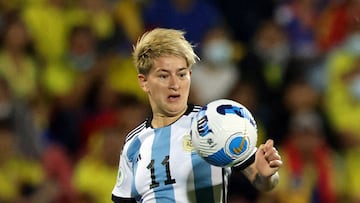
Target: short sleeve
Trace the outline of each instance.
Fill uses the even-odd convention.
[[[116,183],[111,194],[117,197],[130,198],[132,198],[131,193],[132,195],[132,190],[131,192],[133,180],[133,175],[132,164],[126,156],[126,153],[123,151],[120,156],[119,166]]]

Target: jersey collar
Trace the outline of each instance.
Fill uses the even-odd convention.
[[[187,110],[184,112],[183,117],[184,115],[186,116],[190,114],[193,110],[195,105],[193,104],[188,104],[187,106]],[[149,127],[151,127],[152,129],[151,122],[153,118],[152,113],[149,113],[151,114],[147,117],[146,121],[146,125],[147,129]]]

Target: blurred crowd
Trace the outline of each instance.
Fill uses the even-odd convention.
[[[132,46],[144,31],[157,27],[175,28],[185,30],[187,39],[196,45],[195,49],[201,60],[193,68],[190,102],[202,105],[219,98],[230,98],[242,103],[250,109],[258,123],[259,143],[268,138],[274,139],[284,161],[284,165],[280,171],[280,184],[274,191],[264,194],[259,194],[241,174],[233,175],[230,181],[230,203],[311,203],[360,202],[360,136],[360,0],[261,0],[241,1],[219,0],[0,0],[0,203],[34,202],[39,203],[99,203],[110,202],[111,192],[117,176],[118,158],[126,134],[147,116],[149,109],[146,96],[138,86],[131,56]]]

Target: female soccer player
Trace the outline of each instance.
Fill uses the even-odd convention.
[[[185,39],[183,31],[170,29],[157,28],[144,34],[139,40],[134,48],[133,56],[135,65],[138,71],[138,79],[140,86],[148,96],[152,112],[152,116],[146,120],[128,134],[120,156],[119,170],[117,180],[112,193],[112,200],[116,203],[138,202],[149,203],[166,203],[170,202],[195,203],[202,203],[227,202],[227,181],[231,171],[242,171],[255,187],[262,191],[268,191],[274,188],[278,181],[278,170],[282,163],[281,159],[271,140],[259,146],[257,152],[242,165],[230,168],[224,168],[213,166],[204,161],[191,147],[190,137],[191,120],[201,107],[188,104],[191,76],[191,67],[198,59],[191,44]]]

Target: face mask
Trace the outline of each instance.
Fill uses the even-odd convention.
[[[349,82],[349,86],[348,86],[350,94],[358,101],[360,101],[360,75],[358,75]]]
[[[360,33],[354,33],[356,34],[352,34],[348,39],[345,45],[347,50],[357,55],[360,55]]]
[[[265,60],[271,63],[283,65],[289,58],[290,56],[290,50],[289,46],[285,43],[279,43],[275,45],[270,49],[266,49],[259,47],[254,48],[259,55],[259,56]]]
[[[95,58],[94,54],[90,53],[86,53],[88,54],[79,55],[81,56],[76,55],[72,55],[72,54],[69,55],[69,59],[74,67],[76,69],[80,71],[86,71],[92,68],[92,67],[95,63]]]
[[[223,39],[218,39],[220,40],[216,40],[212,41],[205,45],[203,50],[204,54],[204,58],[209,61],[215,64],[217,64],[228,63],[231,59],[233,50],[231,45],[227,40]]]

